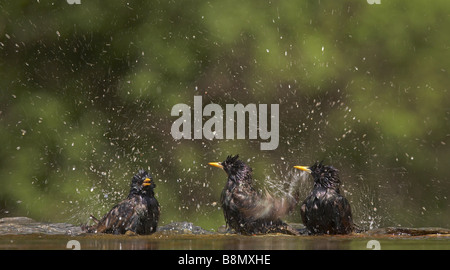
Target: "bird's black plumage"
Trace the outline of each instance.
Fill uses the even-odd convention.
[[[94,225],[84,229],[88,232],[118,234],[132,233],[139,234],[150,234],[156,231],[160,213],[159,203],[154,196],[154,192],[155,184],[150,174],[142,169],[137,174],[132,177],[129,194],[127,198],[113,207],[101,220],[93,219],[98,222]]]
[[[338,170],[331,166],[326,166],[321,162],[317,162],[308,167],[299,166],[294,167],[308,172],[314,177],[314,185],[310,195],[306,198],[301,206],[301,217],[304,224],[310,233],[315,234],[347,234],[352,232],[354,228],[350,204],[346,198],[340,194],[340,180]]]
[[[228,156],[226,160],[220,163],[210,163],[210,165],[223,168],[227,174],[228,178],[220,198],[222,208],[227,226],[238,233],[247,235],[271,233],[282,233],[286,234],[297,235],[298,233],[279,218],[294,208],[296,202],[292,198],[286,199],[276,199],[270,196],[266,191],[265,197],[252,186],[252,169],[242,161],[238,159],[238,155],[235,156]]]

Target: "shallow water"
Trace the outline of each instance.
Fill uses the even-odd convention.
[[[323,235],[317,236],[305,235],[293,236],[278,234],[247,236],[209,231],[188,222],[175,222],[159,226],[157,232],[151,235],[125,235],[87,234],[82,231],[80,227],[65,223],[48,223],[38,222],[26,217],[0,218],[0,250],[62,250],[67,249],[102,250],[133,250],[138,249],[161,250],[303,250],[307,249],[360,250],[377,248],[382,249],[443,249],[450,250],[450,229],[429,227],[425,228],[414,228],[390,227],[371,230],[360,233],[355,233],[348,235]],[[303,233],[307,233],[301,224],[289,224]]]
[[[0,249],[17,250],[62,250],[67,249],[68,241],[73,240],[79,241],[79,248],[83,250],[132,250],[136,249],[159,250],[293,250],[316,249],[351,250],[365,250],[369,241],[374,240],[378,241],[380,249],[385,250],[435,250],[440,249],[450,250],[450,235],[404,236],[355,234],[347,236],[292,236],[280,235],[246,236],[224,234],[204,235],[192,235],[184,234],[170,235],[158,233],[149,236],[105,235],[81,235],[77,236],[59,235],[38,235],[34,234],[24,235],[6,235],[0,236]]]

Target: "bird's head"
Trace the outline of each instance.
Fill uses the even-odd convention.
[[[141,170],[137,171],[139,172],[133,176],[130,187],[130,193],[139,194],[145,194],[145,193],[153,191],[153,190],[156,186],[151,175],[146,171],[141,169]]]
[[[323,165],[323,161],[319,162],[315,162],[312,166],[294,166],[294,168],[310,173],[314,179],[315,185],[321,186],[327,188],[339,189],[339,186],[341,182],[339,176],[339,171],[332,166]]]
[[[231,156],[231,155],[227,157],[225,161],[221,162],[213,162],[207,163],[210,165],[215,167],[222,168],[227,174],[230,180],[237,181],[244,179],[251,179],[252,171],[252,169],[246,164],[242,161],[238,159],[240,155]]]

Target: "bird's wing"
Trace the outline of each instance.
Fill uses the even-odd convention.
[[[346,198],[342,196],[339,196],[334,202],[333,207],[334,211],[338,213],[335,215],[336,219],[335,221],[337,226],[342,230],[344,230],[350,232],[353,228],[353,224],[351,208],[350,204]]]
[[[260,199],[260,195],[250,186],[246,185],[244,186],[240,186],[233,189],[233,191],[224,190],[222,193],[222,198],[221,200],[224,206],[230,210],[224,213],[227,215],[227,212],[231,215],[231,212],[239,213],[242,217],[247,218],[251,218],[255,215],[253,213],[256,203]]]
[[[305,200],[301,206],[300,209],[301,218],[304,225],[306,225],[308,221],[307,218],[306,214],[307,206],[307,200]]]
[[[126,199],[113,207],[99,222],[97,226],[97,233],[109,232],[113,232],[119,231],[124,233],[125,229],[130,221],[131,216],[135,213],[135,205],[130,199]]]

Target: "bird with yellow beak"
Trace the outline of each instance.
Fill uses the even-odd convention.
[[[228,175],[227,181],[221,195],[220,200],[226,223],[228,228],[238,233],[247,235],[273,233],[280,233],[294,235],[298,235],[298,232],[282,221],[281,217],[292,211],[296,204],[296,200],[292,198],[273,198],[267,191],[264,196],[253,187],[252,168],[239,159],[238,155],[234,156],[228,156],[224,162],[210,162],[209,165],[223,169]]]
[[[317,162],[310,166],[294,166],[294,168],[307,172],[314,178],[314,185],[310,194],[304,201],[300,209],[301,217],[304,224],[311,234],[346,234],[351,233],[354,229],[354,225],[352,219],[352,214],[350,205],[348,201],[344,196],[340,194],[340,180],[338,170],[331,166],[326,166],[321,162]]]

